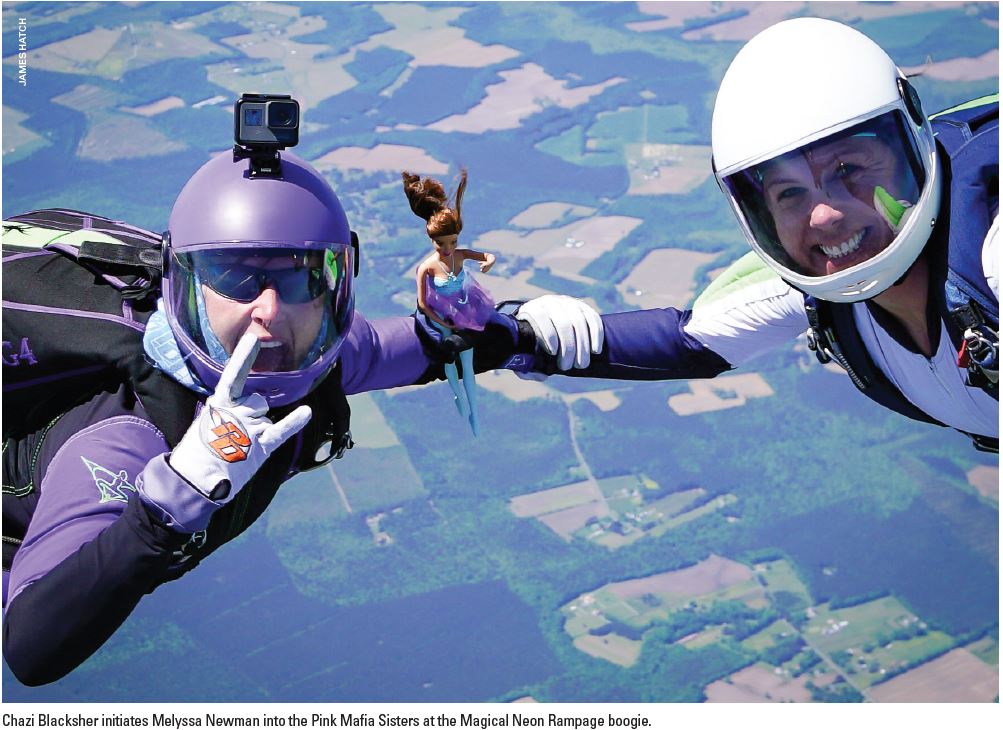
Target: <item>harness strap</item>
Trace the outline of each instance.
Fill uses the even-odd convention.
[[[839,345],[834,332],[830,324],[823,324],[818,302],[813,296],[805,295],[805,308],[810,327],[807,333],[808,345],[809,349],[815,353],[817,358],[821,364],[826,364],[834,360],[844,369],[855,386],[864,393],[875,381],[872,369],[862,372],[852,366],[850,360]],[[860,359],[861,364],[866,361]]]
[[[808,333],[810,348],[814,342],[816,356],[823,363],[834,360],[844,369],[852,382],[859,390],[873,400],[886,407],[914,420],[939,425],[944,425],[915,406],[891,383],[874,362],[867,350],[856,328],[851,307],[818,300],[805,294],[805,307],[811,328]]]
[[[986,321],[978,304],[970,299],[968,304],[951,309],[949,313],[958,328],[963,334],[963,341],[958,360],[958,366],[966,368],[968,375],[968,385],[998,392],[999,370],[998,356],[999,334]]]
[[[831,343],[822,329],[816,303],[813,297],[805,296],[805,308],[809,323],[809,329],[806,334],[808,347],[816,356],[819,362],[824,365],[829,363],[833,360],[831,352],[832,348]]]
[[[107,275],[102,276],[117,288],[124,299],[141,299],[158,290],[157,284],[163,273],[162,249],[159,245],[145,246],[130,244],[125,245],[99,241],[84,241],[75,255],[78,263],[92,270],[101,270],[109,265],[145,272],[146,277],[137,277],[128,282],[114,277],[109,280]]]
[[[149,271],[162,272],[162,257],[160,245],[148,246],[114,244],[109,242],[88,240],[80,245],[78,251],[78,260],[88,260],[96,262],[142,268]]]

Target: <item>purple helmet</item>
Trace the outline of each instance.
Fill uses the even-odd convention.
[[[245,393],[260,392],[273,407],[303,399],[331,371],[353,320],[354,299],[352,235],[340,201],[324,178],[305,161],[284,151],[279,177],[248,177],[248,160],[235,160],[228,151],[204,164],[185,185],[173,206],[165,239],[164,298],[167,317],[181,353],[196,376],[210,389],[214,389],[237,340],[247,328],[254,327],[263,345],[245,385]]]

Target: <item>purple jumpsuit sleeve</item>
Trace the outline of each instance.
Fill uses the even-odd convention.
[[[604,345],[602,352],[592,356],[589,368],[558,371],[555,364],[539,369],[549,374],[557,373],[570,376],[638,380],[711,378],[733,368],[729,363],[686,332],[684,328],[692,313],[688,310],[663,308],[603,315]]]
[[[436,364],[426,353],[425,345],[415,330],[415,320],[411,317],[395,317],[370,321],[357,311],[349,334],[341,349],[342,381],[345,392],[349,394],[414,384],[419,381],[429,368]]]
[[[175,552],[188,537],[157,522],[138,497],[136,480],[151,459],[169,449],[162,435],[149,422],[134,416],[115,416],[91,425],[67,440],[53,455],[41,480],[39,501],[24,540],[13,561],[3,627],[3,652],[11,671],[26,685],[45,684],[63,676],[96,651],[127,617],[143,595],[165,580]]]

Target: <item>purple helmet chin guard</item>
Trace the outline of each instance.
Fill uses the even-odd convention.
[[[351,326],[354,312],[353,251],[351,234],[343,208],[329,184],[313,167],[292,153],[282,152],[279,177],[249,177],[247,159],[234,161],[229,151],[204,164],[183,187],[172,209],[165,241],[163,290],[166,315],[181,354],[199,380],[210,389],[215,389],[226,363],[213,356],[194,325],[198,283],[181,262],[197,252],[233,252],[238,255],[253,250],[292,249],[291,253],[306,251],[327,251],[325,271],[337,273],[324,302],[329,307],[315,346],[310,351],[311,360],[294,369],[275,372],[253,372],[248,376],[243,394],[260,393],[272,407],[294,403],[309,394],[334,367],[340,348]]]

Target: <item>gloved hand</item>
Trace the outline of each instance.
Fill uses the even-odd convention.
[[[197,418],[168,458],[169,466],[205,497],[221,505],[231,501],[254,475],[268,457],[288,439],[304,427],[312,415],[309,405],[300,406],[274,425],[267,417],[268,405],[266,399],[257,393],[242,397],[245,382],[260,348],[260,342],[253,333],[245,333],[236,346],[221,376],[215,392],[209,397]]]
[[[603,351],[604,331],[601,317],[595,310],[580,300],[564,295],[545,295],[521,305],[514,317],[530,324],[536,336],[538,343],[548,354],[556,356],[559,369],[584,368],[590,364],[591,354]]]
[[[473,344],[470,339],[466,337],[464,331],[455,331],[451,334],[443,337],[441,342],[446,364],[455,362],[460,352],[472,348]]]

